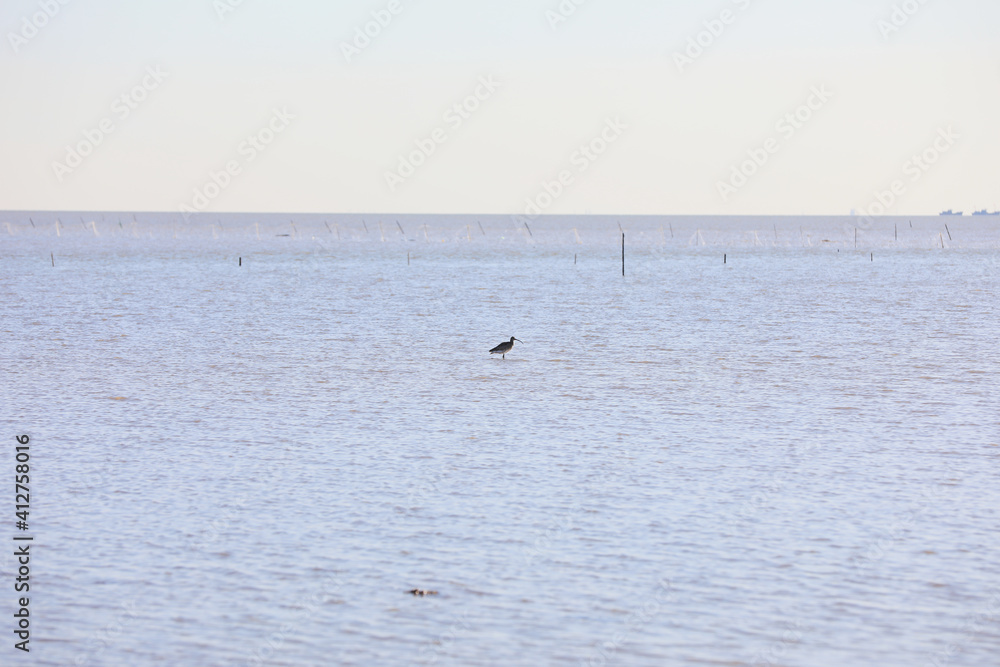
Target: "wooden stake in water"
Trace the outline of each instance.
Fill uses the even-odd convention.
[[[728,263],[727,262],[727,254],[724,253],[724,264]]]
[[[477,220],[477,223],[480,229],[483,236],[486,236],[485,231],[480,221]]]
[[[669,228],[671,232],[671,237],[673,240],[674,236],[674,232],[672,228],[672,223],[673,222],[669,223]]]
[[[398,220],[396,220],[396,223],[398,227],[401,234],[405,237],[405,233]]]
[[[32,227],[35,228],[35,224],[33,222],[32,218],[29,217],[29,222],[30,222]]]
[[[873,253],[871,253],[870,257],[870,261],[874,262],[873,261]]]
[[[529,236],[533,237],[533,235],[531,232],[530,228],[527,223],[526,221],[523,223],[529,233]]]
[[[947,224],[945,224],[946,232],[947,232],[949,237],[949,241],[952,241],[952,236],[950,233],[950,229],[949,229]]]
[[[623,278],[625,275],[625,235],[623,231],[622,236],[622,272]]]
[[[408,250],[407,255],[407,263],[409,267],[410,265],[410,253]]]
[[[242,264],[242,259],[240,256],[239,261],[239,265],[241,268]]]
[[[326,221],[324,221],[324,223],[327,228],[329,233],[333,235],[333,231],[331,227],[330,229],[329,223]]]
[[[574,265],[577,265],[577,254],[574,254]]]
[[[50,252],[50,258],[52,265],[53,269],[54,267],[54,253]]]

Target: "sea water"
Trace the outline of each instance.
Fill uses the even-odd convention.
[[[997,358],[1000,230],[995,218],[884,218],[872,225],[852,218],[683,218],[229,215],[25,214],[0,218],[0,320],[3,330],[2,475],[13,475],[15,435],[31,437],[31,654],[14,650],[13,547],[1,557],[3,664],[72,665],[996,665],[1000,651],[1000,365]],[[2,540],[16,535],[11,484]],[[503,360],[487,351],[512,336],[522,339]]]

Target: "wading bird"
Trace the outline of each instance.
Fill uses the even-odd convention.
[[[508,342],[504,342],[489,351],[492,354],[496,354],[498,353],[502,355],[502,359],[505,359],[505,354],[511,351],[513,347],[515,340],[522,343],[524,342],[512,336]]]

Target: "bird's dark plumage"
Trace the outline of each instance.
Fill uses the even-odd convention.
[[[490,350],[490,354],[495,354],[500,353],[505,360],[505,354],[511,351],[513,347],[514,341],[523,342],[516,338],[512,336],[508,342],[504,342],[500,344],[494,348]]]

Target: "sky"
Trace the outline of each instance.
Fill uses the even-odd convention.
[[[389,0],[322,2],[318,0],[3,0],[0,16],[0,210],[59,210],[225,212],[739,215],[934,214],[943,210],[1000,209],[1000,4],[994,0],[537,0]]]

